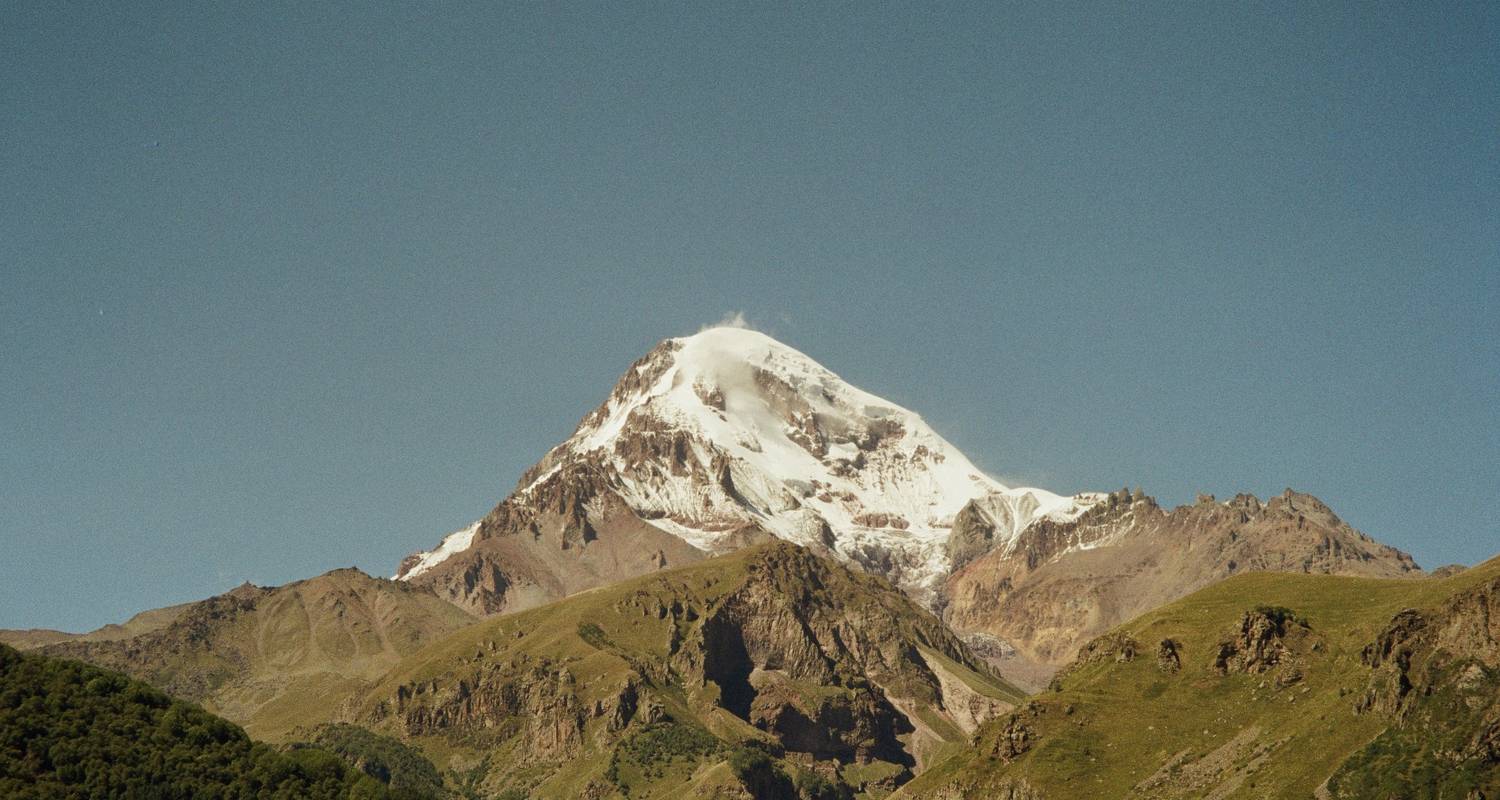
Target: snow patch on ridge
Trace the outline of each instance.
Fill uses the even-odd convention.
[[[1082,493],[1069,497],[1060,496],[1042,489],[1027,487],[1010,489],[976,499],[975,506],[994,527],[997,545],[1008,548],[1013,547],[1023,532],[1034,523],[1044,519],[1059,523],[1073,522],[1090,508],[1108,497],[1103,493]]]
[[[392,576],[392,580],[409,580],[431,569],[452,556],[469,548],[480,527],[480,522],[476,521],[472,525],[446,536],[435,550],[415,554],[418,560],[411,567]]]

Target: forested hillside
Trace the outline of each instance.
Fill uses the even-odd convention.
[[[105,798],[152,800],[219,798],[242,800],[392,800],[393,796],[382,782],[350,768],[339,757],[317,748],[301,748],[283,752],[251,740],[241,728],[192,704],[177,701],[143,683],[83,663],[26,654],[0,644],[0,796],[12,800],[75,800]]]

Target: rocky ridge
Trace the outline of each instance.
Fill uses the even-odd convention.
[[[1084,642],[1133,617],[1235,574],[1264,571],[1387,577],[1418,576],[1421,572],[1409,555],[1379,543],[1349,526],[1317,498],[1289,490],[1267,501],[1243,493],[1223,503],[1205,495],[1194,504],[1166,510],[1144,493],[1120,490],[1072,521],[1040,520],[1003,545],[975,546],[990,541],[991,515],[976,501],[958,514],[954,530],[969,555],[943,586],[943,617],[956,630],[966,635],[987,634],[1014,648],[1016,655],[1001,661],[1007,675],[1031,686],[1043,685],[1052,671],[1071,660]]]

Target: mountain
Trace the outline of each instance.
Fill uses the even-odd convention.
[[[120,638],[113,629],[101,638],[94,635],[44,645],[33,652],[85,661],[129,674],[180,698],[196,701],[246,727],[257,736],[279,738],[298,725],[330,719],[335,709],[322,707],[333,697],[349,694],[374,681],[395,663],[427,642],[474,622],[469,615],[421,587],[370,577],[352,568],[271,589],[246,584],[225,594],[149,616],[143,633]]]
[[[896,797],[941,800],[981,797],[1039,800],[1081,797],[1196,798],[1479,798],[1500,796],[1500,614],[1500,558],[1443,579],[1401,580],[1267,573],[1237,575],[1129,622],[1088,643],[1046,691],[1009,715],[984,725],[973,747],[915,778]]]
[[[862,574],[790,543],[772,543],[591,591],[529,611],[499,616],[458,632],[403,659],[345,717],[420,747],[445,769],[467,777],[462,789],[485,796],[548,798],[661,797],[838,797],[857,790],[881,795],[967,743],[979,724],[1015,707],[1023,695],[992,675],[938,619],[882,578]]]
[[[888,579],[940,616],[1012,682],[1038,688],[1090,638],[1130,618],[1235,573],[1266,570],[1386,576],[1420,574],[1408,555],[1375,542],[1347,525],[1315,497],[1290,492],[1263,502],[1248,495],[1165,510],[1139,491],[1059,496],[1039,488],[1009,488],[989,477],[913,413],[849,385],[805,355],[753,330],[716,328],[661,343],[627,370],[602,404],[522,477],[515,491],[482,519],[403,561],[393,583],[338,572],[280,592],[317,611],[307,619],[256,599],[264,591],[253,587],[198,605],[159,609],[85,635],[45,631],[0,632],[0,640],[80,657],[143,675],[186,697],[202,700],[261,735],[279,735],[293,717],[299,689],[343,688],[375,677],[427,636],[441,635],[477,616],[524,610],[591,589],[768,541],[791,541]],[[275,632],[266,640],[215,621],[212,636],[198,634],[205,615],[237,619],[240,600],[259,606],[254,624]],[[408,607],[396,622],[419,620],[390,642],[380,615],[364,598]],[[325,633],[362,642],[350,656],[302,641]],[[436,608],[439,597],[468,613]],[[201,642],[223,635],[207,655]]]
[[[1263,503],[1248,495],[1166,511],[1143,494],[1086,492],[1066,497],[1036,488],[1010,488],[987,476],[914,413],[852,386],[807,356],[760,333],[739,328],[713,328],[685,338],[665,340],[625,371],[603,404],[583,418],[574,432],[522,476],[514,492],[483,519],[403,561],[395,578],[430,588],[475,614],[489,614],[530,608],[577,592],[773,538],[795,542],[887,578],[942,616],[1016,681],[1037,687],[1075,654],[1080,644],[1115,624],[1239,571],[1280,570],[1378,576],[1419,574],[1411,558],[1350,528],[1313,496],[1290,493]]]
[[[1222,502],[1202,495],[1195,504],[1167,510],[1140,492],[1118,491],[1076,519],[1035,523],[1015,537],[990,534],[997,525],[1004,531],[1010,520],[979,499],[959,513],[953,535],[968,558],[955,557],[957,568],[942,588],[945,620],[974,643],[993,642],[1003,653],[1002,672],[1025,685],[1042,686],[1056,668],[1072,660],[1083,643],[1117,625],[1214,582],[1239,573],[1262,571],[1316,573],[1378,577],[1410,577],[1422,574],[1408,554],[1378,543],[1348,525],[1316,497],[1289,490],[1265,502],[1246,494]],[[992,546],[992,537],[1008,543]]]
[[[78,641],[115,641],[130,638],[162,628],[169,624],[192,604],[188,603],[139,612],[124,623],[106,625],[88,633],[72,633],[49,629],[0,630],[0,642],[23,651],[61,642]]]
[[[11,800],[82,800],[86,798],[293,797],[311,800],[397,800],[380,781],[349,768],[333,754],[305,747],[283,753],[249,739],[243,730],[190,704],[173,699],[143,683],[81,663],[25,653],[0,644],[0,795]],[[439,795],[408,793],[398,796],[408,800]]]
[[[489,613],[526,608],[615,580],[690,562],[774,537],[814,548],[888,577],[921,601],[933,602],[949,570],[948,541],[955,514],[976,497],[1008,510],[1009,527],[1000,535],[1011,538],[1038,520],[1068,521],[1103,499],[1104,495],[1061,497],[1039,489],[1006,487],[987,476],[911,411],[861,391],[798,351],[756,331],[723,327],[663,342],[628,369],[601,406],[583,418],[574,433],[523,475],[513,494],[477,523],[444,539],[437,549],[407,557],[395,577],[431,587],[474,612]]]
[[[1427,796],[1481,797],[1494,790],[1500,747],[1499,561],[1426,579],[1409,556],[1357,532],[1315,497],[1290,490],[1264,501],[1247,494],[1165,510],[1140,490],[1064,496],[996,483],[911,412],[854,388],[804,355],[754,331],[721,327],[662,343],[628,369],[609,395],[484,518],[403,561],[393,581],[345,569],[276,588],[247,585],[211,599],[148,612],[93,632],[0,631],[1,641],[122,671],[282,743],[309,737],[382,785],[373,787],[310,752],[274,769],[376,794],[551,798],[718,798],[1041,797]],[[0,740],[0,767],[55,782],[108,780],[96,768],[58,770],[19,735]],[[18,712],[68,714],[76,689],[59,684],[56,709],[42,690],[0,691],[0,727]],[[189,743],[246,746],[221,722],[192,723]],[[88,673],[85,693],[148,695]],[[35,663],[0,650],[0,667]],[[1029,701],[1020,687],[1051,687]]]

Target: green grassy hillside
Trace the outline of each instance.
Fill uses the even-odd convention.
[[[1494,688],[1500,664],[1500,615],[1489,617],[1500,582],[1500,559],[1447,578],[1399,581],[1281,574],[1251,574],[1234,577],[1139,618],[1092,642],[1052,686],[1013,714],[985,726],[974,749],[941,763],[901,789],[899,797],[946,798],[1140,798],[1479,797],[1500,787],[1500,721]]]
[[[882,579],[857,573],[782,542],[576,595],[561,602],[471,626],[406,658],[367,695],[353,720],[406,739],[456,775],[464,788],[484,796],[549,798],[811,797],[883,796],[931,762],[963,748],[982,721],[1012,708],[1022,694],[988,672],[940,622]]]

